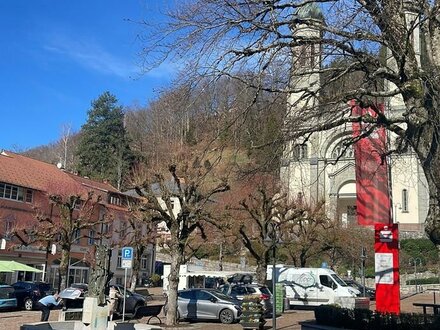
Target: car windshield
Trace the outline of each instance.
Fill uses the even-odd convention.
[[[209,292],[217,298],[224,300],[232,301],[234,300],[230,297],[226,295],[219,291],[211,291]]]
[[[348,286],[339,276],[335,274],[331,274],[331,276],[335,282],[336,282],[340,285],[344,287],[347,287]]]

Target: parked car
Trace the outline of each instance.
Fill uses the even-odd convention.
[[[182,319],[201,320],[210,319],[219,320],[221,323],[228,324],[238,321],[242,312],[239,301],[223,294],[223,293],[216,289],[204,289],[194,288],[192,289],[178,291],[178,301],[177,318]],[[164,309],[165,315],[168,310],[168,304],[165,304]]]
[[[17,299],[17,308],[23,308],[26,310],[32,310],[34,307],[36,302],[45,296],[50,295],[54,293],[52,286],[48,283],[42,282],[32,282],[20,281],[13,284],[12,285],[15,291],[15,295]]]
[[[242,301],[244,296],[249,295],[255,295],[259,296],[261,304],[263,305],[264,313],[265,316],[271,316],[273,310],[272,299],[272,295],[270,291],[267,287],[263,285],[253,284],[225,284],[220,286],[219,289],[224,294],[240,301]]]
[[[344,282],[348,284],[350,286],[355,288],[360,291],[360,295],[359,293],[358,296],[363,296],[363,294],[364,286],[361,284],[357,282],[352,279],[344,279]],[[375,300],[375,293],[376,295],[375,289],[367,287],[365,287],[365,296],[370,298],[370,300]]]
[[[147,298],[146,296],[131,291],[127,289],[126,290],[125,309],[125,313],[134,313],[137,307],[142,306],[146,304]],[[118,299],[118,305],[116,313],[118,315],[122,315],[123,305],[123,299],[121,298],[122,299]],[[115,286],[121,296],[124,296],[124,287],[121,285],[112,285]]]
[[[14,289],[12,286],[8,285],[0,285],[0,310],[16,309],[17,305],[17,300],[15,296]]]
[[[88,291],[88,284],[76,283],[65,289],[60,292],[60,297],[63,299],[65,308],[69,309],[72,308],[83,308],[84,299],[87,295]],[[125,309],[125,313],[134,313],[137,307],[145,305],[147,297],[137,293],[131,291],[127,289],[126,292]],[[123,303],[123,298],[118,299],[118,304],[117,309],[115,315],[122,315]],[[112,285],[117,289],[119,294],[123,297],[124,295],[124,287],[120,285]]]
[[[65,309],[82,308],[83,306],[85,296],[88,290],[88,285],[81,283],[72,283],[71,286],[61,291],[59,295],[63,300],[63,304]]]

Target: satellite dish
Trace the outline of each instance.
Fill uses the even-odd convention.
[[[58,162],[56,166],[57,166],[58,169],[61,169],[63,166],[61,162]]]

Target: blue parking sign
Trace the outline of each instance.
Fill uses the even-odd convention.
[[[122,250],[122,259],[125,260],[132,260],[133,258],[133,248],[131,247],[123,247]]]

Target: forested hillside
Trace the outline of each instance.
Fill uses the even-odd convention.
[[[172,154],[180,150],[187,152],[199,152],[216,149],[227,158],[235,173],[243,173],[259,170],[276,175],[279,167],[279,159],[282,151],[281,128],[285,111],[285,98],[277,98],[272,95],[261,93],[258,97],[244,84],[224,79],[216,82],[195,88],[188,85],[175,87],[164,92],[155,100],[144,106],[126,105],[122,110],[125,115],[124,120],[125,135],[120,135],[120,140],[127,139],[132,159],[121,174],[122,178],[121,189],[127,188],[134,167],[158,167]],[[84,137],[96,116],[96,103],[99,97],[90,108],[88,122],[84,124],[80,132],[65,131],[58,142],[24,151],[25,155],[54,164],[60,163],[68,170],[99,180],[108,180],[118,186],[111,174],[105,175],[108,170],[102,170],[97,173],[86,169],[84,162],[86,145],[90,148],[92,141],[96,145],[95,150],[89,157],[88,161],[101,157],[96,151],[114,137],[111,133],[112,121],[108,119],[106,128]],[[115,162],[107,159],[102,166],[111,167]],[[119,107],[116,97],[112,106]],[[249,108],[250,98],[255,98]]]

